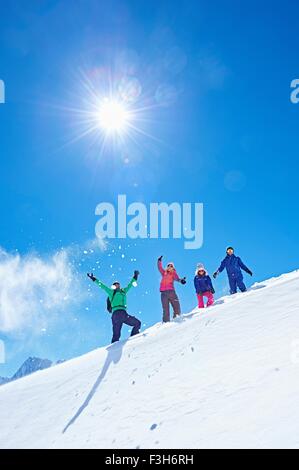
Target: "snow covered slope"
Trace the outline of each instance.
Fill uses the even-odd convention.
[[[179,320],[165,325],[157,324],[132,339],[93,351],[85,355],[2,386],[0,390],[0,448],[61,448],[234,448],[238,447],[255,448],[299,447],[299,270],[254,286],[246,293],[220,299],[216,305],[200,313],[195,311]],[[128,334],[125,326],[122,335]]]

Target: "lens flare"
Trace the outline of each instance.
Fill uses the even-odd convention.
[[[108,133],[121,133],[125,131],[129,123],[130,119],[130,113],[122,103],[108,98],[105,98],[100,105],[98,113],[98,120],[100,127]]]
[[[97,71],[87,73],[82,69],[79,74],[77,80],[79,88],[75,89],[72,95],[72,102],[55,106],[58,109],[69,115],[72,128],[72,133],[69,139],[61,148],[72,145],[82,139],[89,138],[88,154],[103,155],[106,151],[115,154],[123,155],[129,152],[133,153],[142,146],[146,138],[160,143],[162,142],[149,131],[155,123],[157,118],[153,111],[161,106],[150,92],[144,91],[139,80],[135,77],[120,76],[115,77],[109,67]],[[125,158],[123,163],[128,163],[129,159]],[[74,105],[77,99],[78,103]]]

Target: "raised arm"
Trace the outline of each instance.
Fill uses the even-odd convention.
[[[160,271],[161,275],[164,275],[165,271],[163,268],[162,263],[162,256],[158,258],[157,262],[158,270]]]
[[[112,294],[114,290],[110,288],[100,281],[101,280],[96,279],[95,282],[97,285],[109,295],[111,295]]]
[[[94,273],[87,273],[87,276],[94,282],[109,295],[111,295],[113,291],[114,290],[110,288],[96,278],[93,274]]]
[[[132,278],[128,285],[123,289],[126,294],[131,288],[133,284],[133,283],[135,280],[136,279]]]
[[[140,274],[138,270],[136,270],[135,269],[134,274],[131,280],[127,286],[127,287],[124,288],[125,293],[126,293],[130,290],[134,283],[135,282],[137,282],[139,274]]]

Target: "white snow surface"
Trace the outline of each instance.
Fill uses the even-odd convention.
[[[137,336],[94,351],[51,368],[0,387],[0,448],[251,448],[299,448],[299,270],[252,286],[246,293],[223,297],[212,307],[201,311],[195,310],[168,324],[157,324]],[[123,327],[123,337],[127,335],[127,326]]]

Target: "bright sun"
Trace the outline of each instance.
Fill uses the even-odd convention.
[[[124,132],[129,122],[129,113],[123,104],[117,101],[111,99],[105,98],[102,102],[99,108],[98,115],[98,120],[101,127],[108,133],[119,133]]]

